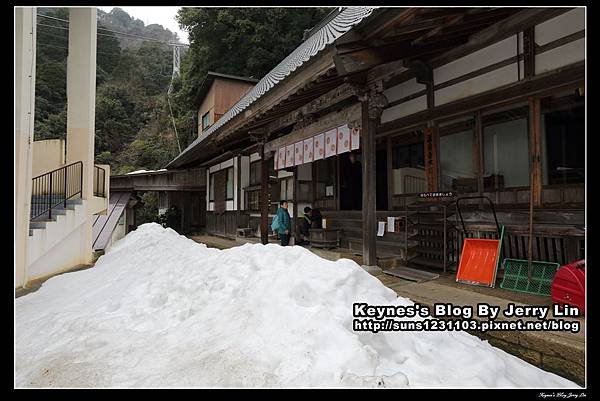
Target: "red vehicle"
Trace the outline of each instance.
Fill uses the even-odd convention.
[[[585,260],[580,260],[560,267],[553,280],[551,287],[551,295],[553,302],[562,305],[567,304],[571,306],[575,306],[579,308],[581,315],[585,315]]]

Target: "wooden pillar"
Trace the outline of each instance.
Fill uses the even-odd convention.
[[[425,163],[425,171],[427,183],[427,190],[430,192],[439,190],[439,174],[438,151],[438,133],[437,126],[430,124],[424,130],[424,141]]]
[[[392,177],[393,172],[392,163],[393,163],[392,146],[391,138],[389,136],[386,140],[386,155],[387,161],[386,165],[387,169],[386,173],[387,175],[387,192],[388,198],[387,206],[388,211],[393,209],[392,205],[393,199],[393,175]]]
[[[523,47],[524,55],[523,53],[524,75],[525,78],[532,78],[535,74],[535,27],[529,27],[523,31]]]
[[[376,179],[375,173],[376,171],[375,131],[376,127],[376,121],[369,116],[369,100],[367,99],[362,102],[362,172],[363,176],[362,180],[363,184],[362,193],[362,212],[363,230],[362,234],[363,248],[363,263],[368,266],[374,266],[377,264],[376,259]]]
[[[268,218],[269,208],[269,188],[268,161],[266,157],[266,153],[264,150],[264,144],[261,144],[260,148],[261,164],[261,181],[260,204],[260,211],[261,215],[260,219],[261,239],[262,244],[268,244],[269,224]]]
[[[541,161],[540,153],[541,155],[541,112],[540,99],[532,97],[529,100],[530,146],[531,171],[530,180],[531,195],[533,199],[533,205],[537,207],[541,205],[542,180]]]
[[[359,98],[361,102],[361,108],[362,131],[361,135],[362,157],[362,179],[363,183],[362,194],[362,213],[363,231],[362,235],[363,245],[363,263],[367,266],[376,266],[376,232],[377,228],[376,213],[376,151],[375,136],[381,113],[383,108],[387,104],[387,100],[383,94],[375,92]]]
[[[476,111],[475,116],[474,142],[473,145],[473,161],[474,171],[476,175],[477,181],[477,191],[480,196],[484,191],[484,183],[483,148],[483,136],[482,117],[480,111]]]

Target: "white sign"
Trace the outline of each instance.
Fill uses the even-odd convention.
[[[294,164],[294,146],[293,144],[291,145],[286,146],[286,156],[285,161],[286,159],[285,166],[286,167],[292,167]]]
[[[390,232],[394,232],[395,228],[395,217],[388,217],[387,220],[387,231]]]
[[[314,152],[313,159],[316,160],[323,159],[324,157],[324,134],[319,134],[314,137]]]
[[[314,141],[312,137],[308,139],[304,140],[304,163],[312,162],[313,160]]]
[[[325,133],[325,158],[330,157],[336,155],[337,149],[337,129],[333,129],[328,131]]]
[[[351,150],[354,150],[359,149],[360,145],[360,129],[358,128],[353,128],[351,131]]]
[[[294,144],[295,158],[295,165],[298,165],[303,164],[303,141],[301,141]]]
[[[378,227],[377,236],[382,236],[384,235],[385,227],[386,223],[384,222],[378,222]]]
[[[285,147],[281,147],[278,152],[279,153],[278,160],[279,160],[278,169],[281,169],[285,167],[285,161],[286,149]]]
[[[349,152],[351,148],[351,144],[350,143],[351,139],[350,130],[346,124],[342,126],[337,128],[337,137],[338,141],[337,146],[337,153],[339,154]]]

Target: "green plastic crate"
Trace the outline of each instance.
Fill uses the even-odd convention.
[[[504,289],[544,296],[550,296],[551,292],[551,287],[552,281],[559,267],[559,263],[542,262],[533,260],[531,265],[532,271],[532,277],[531,282],[528,278],[528,260],[522,260],[512,259],[506,258],[503,262],[504,277],[499,287]]]

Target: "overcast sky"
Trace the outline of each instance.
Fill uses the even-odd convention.
[[[186,32],[180,30],[175,17],[178,9],[182,7],[158,6],[122,6],[121,8],[133,17],[143,21],[145,25],[154,24],[159,24],[173,32],[177,33],[182,43],[188,43],[188,37]],[[114,7],[97,7],[106,12],[110,12]]]

